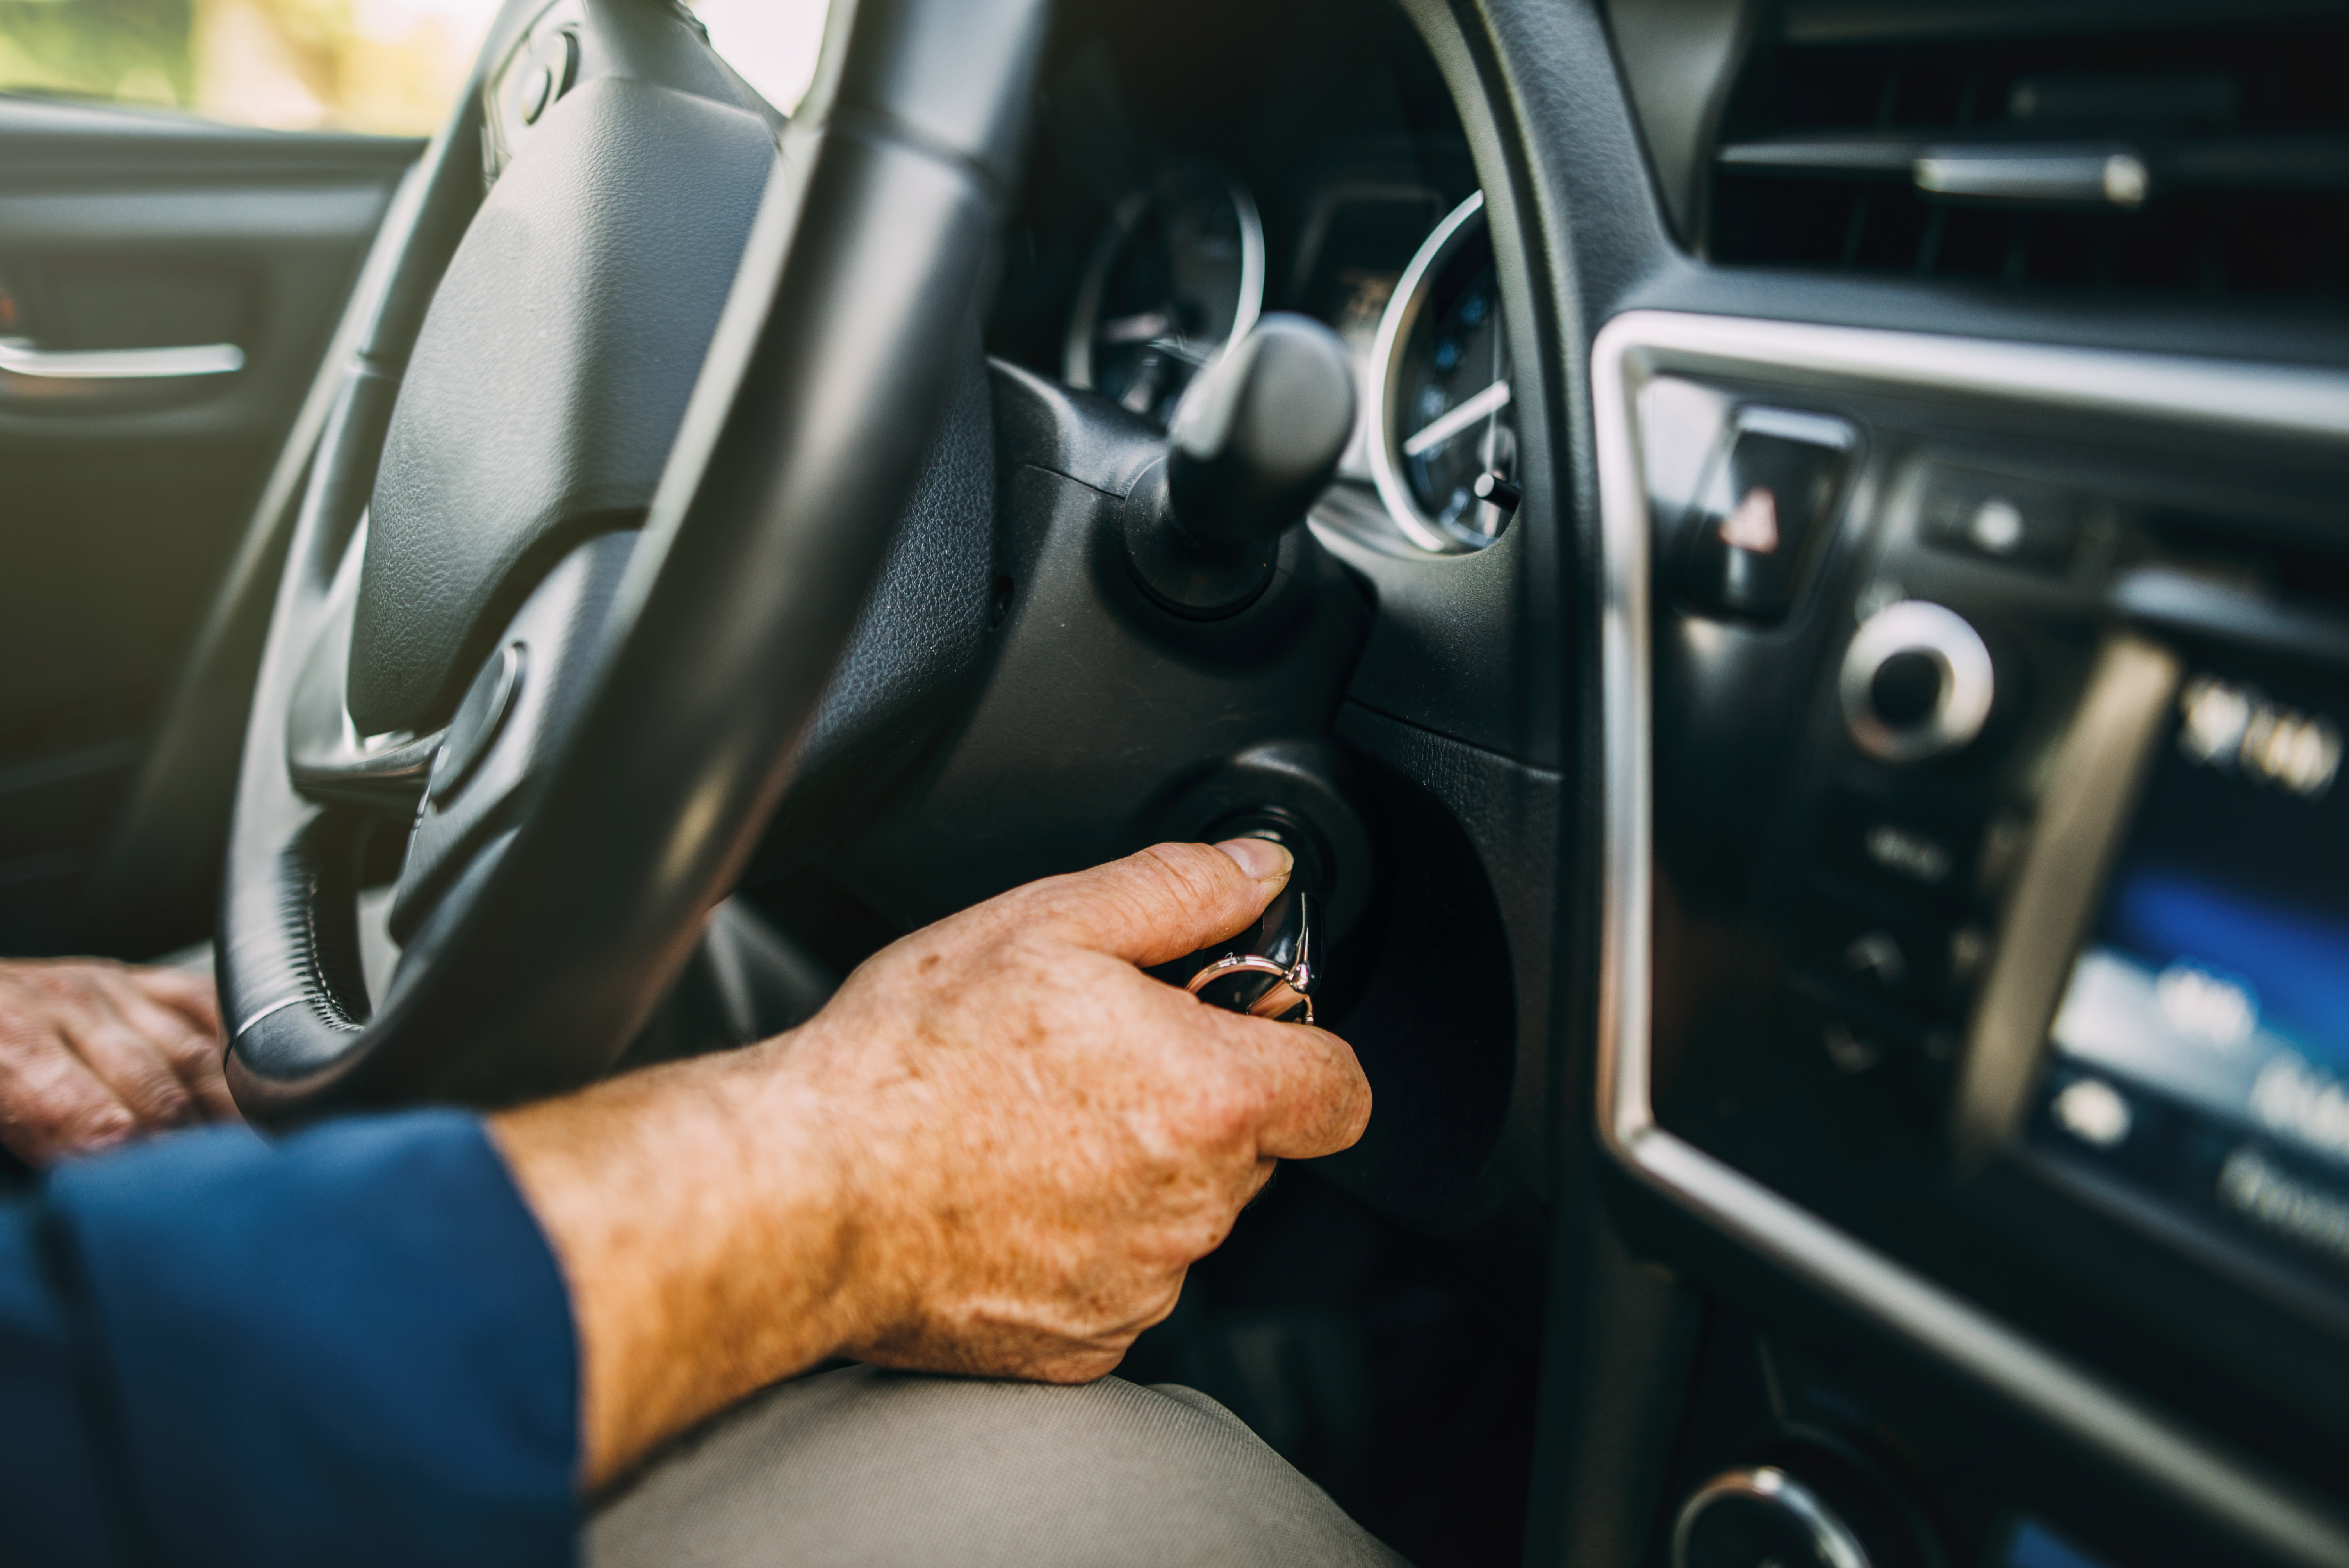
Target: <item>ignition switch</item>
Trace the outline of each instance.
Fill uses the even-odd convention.
[[[1208,958],[1190,978],[1186,989],[1215,1006],[1274,1021],[1314,1023],[1312,993],[1320,977],[1321,955],[1315,950],[1331,884],[1330,851],[1318,832],[1288,811],[1268,807],[1237,814],[1210,829],[1212,839],[1257,838],[1281,844],[1290,851],[1294,861],[1289,882],[1267,907],[1259,922],[1231,943],[1199,954]]]

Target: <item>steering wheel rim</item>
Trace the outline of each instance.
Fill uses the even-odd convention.
[[[1043,34],[1043,0],[834,0],[816,85],[773,149],[755,220],[641,528],[590,528],[528,558],[488,627],[491,652],[455,733],[493,707],[483,762],[440,730],[362,740],[351,720],[352,681],[384,645],[352,634],[370,549],[389,554],[365,529],[342,545],[326,505],[306,505],[291,544],[254,689],[224,878],[218,962],[232,1089],[249,1118],[279,1125],[351,1107],[432,1099],[501,1104],[589,1079],[610,1067],[688,956],[707,912],[729,889],[792,779],[799,745],[882,563],[896,517],[983,304]],[[358,975],[355,901],[361,840],[417,799],[400,899],[409,934],[398,980],[371,1009]],[[347,446],[382,434],[380,366],[331,420],[314,467],[321,476],[349,471]],[[482,73],[543,6],[533,0],[500,18]],[[430,383],[409,379],[401,401],[428,399]],[[590,10],[647,0],[585,0]]]

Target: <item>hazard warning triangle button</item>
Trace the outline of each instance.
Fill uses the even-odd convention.
[[[1777,620],[1791,607],[1843,500],[1857,440],[1856,429],[1840,420],[1787,411],[1748,409],[1741,416],[1741,428],[1702,490],[1706,500],[1684,538],[1676,577],[1682,594],[1709,612],[1761,620]]]
[[[1780,542],[1775,495],[1769,489],[1755,485],[1719,525],[1720,538],[1732,548],[1765,555],[1777,551]]]

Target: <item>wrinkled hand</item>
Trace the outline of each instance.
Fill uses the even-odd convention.
[[[1112,1370],[1136,1335],[1172,1311],[1188,1265],[1216,1248],[1280,1158],[1314,1158],[1350,1146],[1364,1130],[1371,1096],[1350,1047],[1319,1029],[1253,1019],[1206,1006],[1135,967],[1166,962],[1246,927],[1287,878],[1288,853],[1261,841],[1237,841],[1229,851],[1170,843],[1101,869],[1031,884],[905,939],[864,965],[818,1018],[792,1040],[784,1068],[832,1111],[826,1126],[847,1181],[854,1284],[844,1352],[874,1364],[1065,1381],[1091,1380]]]
[[[1318,1157],[1348,1147],[1367,1125],[1371,1091],[1349,1047],[1326,1032],[1218,1011],[1141,972],[1245,929],[1287,879],[1288,852],[1253,840],[1225,846],[1163,845],[1113,864],[1022,887],[902,940],[868,961],[808,1026],[760,1047],[645,1071],[493,1119],[492,1130],[564,1268],[581,1337],[585,1478],[599,1484],[663,1439],[755,1388],[835,1354],[897,1367],[1074,1382],[1107,1374],[1140,1332],[1172,1311],[1187,1266],[1216,1246],[1279,1159]]]
[[[0,1143],[36,1168],[111,1146],[136,1136],[206,1120],[233,1119],[238,1114],[222,1076],[221,1028],[210,979],[179,971],[129,966],[99,959],[0,962]]]

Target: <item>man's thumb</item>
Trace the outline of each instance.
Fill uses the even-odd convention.
[[[1076,944],[1119,956],[1143,966],[1164,963],[1235,934],[1255,921],[1288,880],[1293,861],[1286,848],[1261,839],[1236,839],[1218,845],[1163,843],[1107,865],[1033,884],[1019,893],[1042,904],[1040,914]]]

